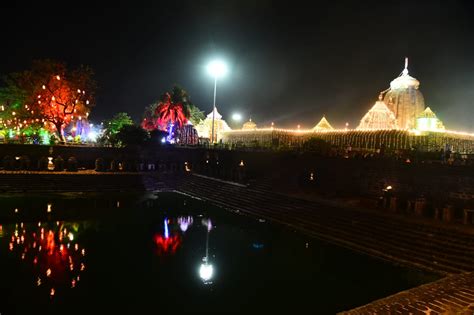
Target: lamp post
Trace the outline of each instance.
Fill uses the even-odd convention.
[[[208,73],[214,77],[214,90],[212,118],[212,126],[211,139],[211,143],[215,143],[215,135],[214,137],[215,131],[215,121],[216,101],[217,79],[224,76],[227,72],[227,67],[225,63],[223,61],[219,60],[216,60],[212,61],[208,64],[207,69]]]

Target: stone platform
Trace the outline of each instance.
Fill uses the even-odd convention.
[[[474,273],[466,273],[462,274],[449,276],[437,281],[427,284],[375,301],[371,303],[346,312],[341,312],[340,314],[352,315],[373,314],[472,314],[474,313]]]

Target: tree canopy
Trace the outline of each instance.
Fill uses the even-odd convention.
[[[43,128],[56,133],[58,137],[64,140],[63,129],[70,123],[87,118],[94,103],[96,84],[93,78],[93,71],[90,67],[81,66],[73,70],[68,69],[64,63],[50,60],[40,60],[34,62],[30,70],[10,74],[3,78],[3,85],[0,89],[0,100],[2,113],[0,123],[5,128],[12,128],[18,131],[28,128]]]

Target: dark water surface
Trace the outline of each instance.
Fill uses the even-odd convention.
[[[16,314],[154,314],[189,312],[298,313],[331,314],[365,304],[376,299],[434,280],[436,276],[400,267],[309,238],[267,222],[228,212],[197,200],[171,193],[152,195],[104,194],[38,195],[17,195],[0,197],[0,309],[1,315]]]

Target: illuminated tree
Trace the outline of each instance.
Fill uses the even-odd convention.
[[[95,84],[92,78],[93,73],[90,68],[82,66],[75,70],[69,71],[65,64],[49,60],[35,61],[31,70],[10,74],[4,81],[4,86],[0,91],[0,101],[7,116],[6,124],[11,127],[22,128],[32,124],[42,125],[46,128],[55,133],[64,141],[63,129],[69,124],[87,118],[94,100]]]
[[[49,77],[38,92],[36,103],[32,108],[37,108],[38,112],[44,121],[53,125],[59,137],[64,141],[63,128],[73,121],[85,119],[89,116],[91,104],[91,99],[92,95],[84,89],[87,85],[87,81],[89,78],[89,74],[86,69],[80,69],[72,73],[69,77],[63,71],[63,75],[57,74]]]
[[[187,107],[181,102],[175,102],[171,94],[167,92],[163,96],[156,109],[156,116],[158,117],[158,121],[157,125],[161,126],[163,129],[170,124],[173,124],[179,127],[183,126],[187,121],[189,116],[189,111]]]
[[[189,120],[193,125],[197,125],[200,121],[204,119],[204,114],[198,107],[191,103],[189,95],[185,90],[178,86],[174,86],[171,92],[164,93],[159,102],[146,107],[143,120],[142,121],[142,128],[149,131],[156,129],[166,130],[169,126],[171,124],[179,128],[185,125]]]

